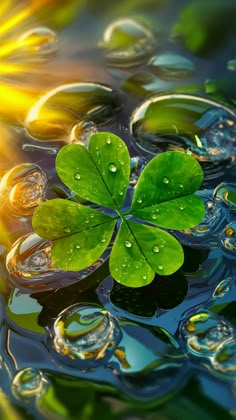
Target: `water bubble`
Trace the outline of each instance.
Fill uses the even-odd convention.
[[[215,200],[220,202],[221,203],[222,203],[227,207],[231,209],[231,210],[236,209],[236,184],[234,183],[228,183],[222,182],[215,188],[213,196]]]
[[[136,185],[140,175],[145,166],[147,162],[146,160],[142,158],[137,156],[138,157],[131,157],[130,162],[130,184],[131,186],[135,186]]]
[[[97,133],[97,128],[96,124],[92,121],[80,121],[73,126],[69,136],[69,142],[71,143],[83,145],[83,146],[88,147],[89,142],[90,138],[92,135]]]
[[[213,294],[213,298],[219,298],[224,297],[226,293],[227,293],[231,290],[232,284],[232,278],[230,277],[221,281],[217,286]]]
[[[110,163],[108,166],[110,172],[115,173],[117,171],[117,167],[115,163]]]
[[[24,33],[17,41],[17,48],[15,52],[17,54],[25,54],[29,55],[29,59],[34,60],[41,60],[49,56],[54,54],[58,49],[58,44],[59,44],[57,36],[55,32],[46,27],[37,27],[29,30]]]
[[[215,370],[227,376],[234,378],[236,377],[236,343],[235,339],[234,339],[223,344],[217,352],[212,360],[212,364]]]
[[[204,246],[212,244],[216,244],[218,241],[219,235],[223,226],[227,223],[227,218],[228,216],[224,214],[223,210],[213,201],[204,198],[206,210],[203,220],[202,219],[201,223],[192,228],[183,231],[184,236],[181,235],[181,240],[183,239],[187,243],[192,245],[200,243]]]
[[[226,251],[236,252],[236,222],[231,222],[225,227],[220,237],[220,241],[223,247]]]
[[[13,214],[19,216],[28,216],[32,215],[35,209],[41,202],[45,200],[47,184],[47,176],[38,165],[26,163],[23,163],[14,167],[5,174],[1,180],[0,189],[2,195],[2,199],[9,203],[9,211]]]
[[[186,320],[182,323],[181,332],[183,338],[185,342],[187,348],[190,353],[197,356],[209,356],[215,353],[225,341],[229,339],[233,333],[233,329],[224,321],[218,316],[205,312],[200,312]]]
[[[132,94],[144,97],[152,93],[156,93],[158,92],[162,93],[167,90],[171,88],[171,82],[164,81],[158,78],[152,74],[148,72],[144,71],[140,71],[139,73],[133,74],[126,80],[122,83],[122,89],[127,92]]]
[[[30,367],[22,370],[17,373],[13,379],[11,389],[13,394],[16,399],[24,399],[39,398],[47,390],[49,383],[40,370]]]
[[[74,178],[77,180],[80,180],[81,178],[80,174],[77,172],[74,174]]]
[[[54,324],[52,333],[53,339],[53,345],[56,352],[63,356],[72,360],[91,360],[97,362],[98,365],[101,359],[102,360],[109,358],[114,351],[116,346],[121,338],[121,334],[118,322],[110,313],[98,306],[92,305],[75,304],[62,311],[57,318]]]
[[[178,93],[174,94],[156,95],[147,99],[140,105],[134,111],[131,117],[130,124],[131,134],[135,141],[137,146],[143,151],[144,150],[154,155],[169,150],[178,150],[187,152],[192,154],[202,165],[206,175],[212,178],[218,176],[219,172],[222,173],[222,164],[228,164],[236,154],[236,115],[232,110],[212,100],[191,95]],[[232,122],[230,126],[229,121]]]
[[[80,124],[86,131],[86,125],[85,120],[92,121],[96,124],[101,124],[110,121],[114,116],[115,112],[119,110],[121,106],[117,94],[113,91],[111,87],[96,83],[81,83],[63,84],[56,88],[51,90],[41,97],[30,110],[25,121],[25,125],[29,135],[37,140],[49,140],[54,141],[63,140],[67,141],[70,136],[71,128],[76,124]],[[82,119],[81,123],[77,121]]]
[[[111,23],[106,29],[103,36],[103,40],[100,44],[103,49],[104,49],[105,57],[109,65],[116,67],[130,67],[139,64],[153,52],[155,45],[155,39],[151,31],[147,26],[147,25],[135,19],[129,18],[122,18]]]
[[[160,54],[152,58],[149,62],[149,66],[153,72],[157,74],[161,78],[168,80],[176,80],[191,77],[195,69],[194,63],[189,59],[181,55],[172,53],[163,53],[165,54]]]
[[[160,252],[160,248],[156,245],[155,244],[152,248],[153,252],[155,253],[159,253]]]
[[[6,267],[9,273],[17,277],[28,279],[47,276],[51,273],[55,272],[56,268],[55,264],[51,261],[51,242],[44,240],[34,233],[30,233],[23,236],[18,239],[12,246],[6,257]]]
[[[124,243],[126,248],[131,248],[132,247],[132,243],[128,240],[127,239]]]
[[[169,184],[169,182],[170,182],[168,177],[164,176],[162,179],[165,184]]]
[[[227,62],[227,69],[233,71],[235,71],[236,69],[236,60],[234,59],[230,60]]]

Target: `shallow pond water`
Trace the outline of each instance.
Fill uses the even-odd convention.
[[[6,394],[1,396],[0,415],[1,419],[117,419],[121,420],[190,419],[228,419],[236,417],[236,332],[235,328],[236,264],[236,107],[235,33],[236,1],[201,0],[185,1],[170,0],[148,1],[129,0],[109,5],[104,1],[70,1],[66,7],[62,2],[43,0],[42,6],[4,0],[0,17],[2,42],[2,67],[0,116],[2,133],[0,159],[1,191],[0,260],[0,391]],[[206,208],[205,217],[199,225],[189,229],[172,232],[183,245],[185,257],[184,265],[174,274],[167,276],[157,275],[151,284],[135,289],[123,286],[110,277],[108,262],[112,243],[93,265],[78,272],[59,270],[51,260],[51,242],[43,239],[33,232],[31,220],[34,210],[41,202],[53,198],[66,198],[74,202],[81,202],[81,198],[65,187],[56,174],[55,158],[62,146],[68,143],[82,144],[87,148],[90,135],[100,131],[109,131],[120,136],[127,143],[131,156],[131,176],[124,208],[129,206],[141,171],[154,155],[167,150],[180,150],[192,155],[198,160],[204,171],[203,185],[197,193],[203,198]],[[110,164],[110,172],[117,171],[114,165]],[[80,174],[75,173],[75,182],[79,180]]]

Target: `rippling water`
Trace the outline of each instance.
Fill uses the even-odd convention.
[[[1,142],[1,150],[7,150],[0,159],[1,228],[0,239],[0,386],[19,413],[19,418],[52,419],[148,419],[210,419],[235,417],[236,339],[235,321],[236,229],[235,213],[236,199],[236,108],[236,75],[229,88],[227,84],[229,74],[235,72],[235,33],[231,27],[231,16],[236,17],[236,7],[233,1],[227,0],[225,7],[221,1],[193,1],[193,19],[189,9],[192,2],[172,0],[142,2],[131,0],[111,6],[91,0],[86,2],[74,20],[62,29],[47,28],[47,13],[34,14],[33,21],[21,30],[21,37],[9,60],[29,61],[30,71],[27,77],[13,75],[6,80],[14,86],[27,86],[29,96],[36,90],[25,111],[16,103],[11,116],[0,106],[3,123],[9,127],[7,147]],[[157,275],[150,285],[136,289],[119,285],[109,276],[108,260],[113,239],[106,251],[92,266],[78,273],[59,270],[51,261],[51,242],[42,239],[32,231],[31,219],[34,209],[45,200],[58,197],[77,202],[83,200],[60,183],[55,171],[55,156],[65,143],[75,143],[87,146],[91,135],[100,131],[111,131],[124,139],[131,153],[131,177],[124,207],[128,207],[141,171],[153,156],[166,150],[181,150],[196,157],[202,166],[205,175],[202,189],[197,193],[204,199],[206,214],[201,223],[192,229],[172,232],[184,246],[185,262],[178,272],[169,276]],[[199,38],[193,34],[186,23],[192,24],[194,33],[199,20]],[[222,18],[228,28],[221,41]],[[198,11],[203,7],[208,28]],[[35,70],[38,62],[41,70]],[[110,172],[117,170],[111,165]],[[204,38],[207,50],[202,44]],[[177,22],[181,23],[177,32]]]

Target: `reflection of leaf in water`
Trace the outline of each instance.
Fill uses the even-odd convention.
[[[181,38],[186,46],[191,52],[203,55],[208,55],[212,52],[220,47],[235,34],[236,30],[235,24],[236,16],[236,4],[235,0],[209,0],[207,1],[203,0],[197,1],[195,0],[186,6],[182,11],[178,21],[174,26],[172,30],[172,34],[174,37]]]

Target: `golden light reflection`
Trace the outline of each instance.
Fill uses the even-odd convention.
[[[7,171],[24,160],[24,151],[18,145],[17,127],[22,126],[28,112],[42,94],[48,89],[53,77],[53,71],[43,68],[51,53],[55,53],[58,41],[56,34],[51,30],[55,27],[61,27],[75,17],[76,11],[82,2],[78,0],[70,0],[66,1],[58,0],[2,0],[0,4],[0,180]],[[8,195],[6,191],[0,191],[0,245],[7,247],[15,240],[14,231],[22,229],[17,220],[13,223],[7,209]],[[6,125],[6,123],[12,125],[13,127]]]

